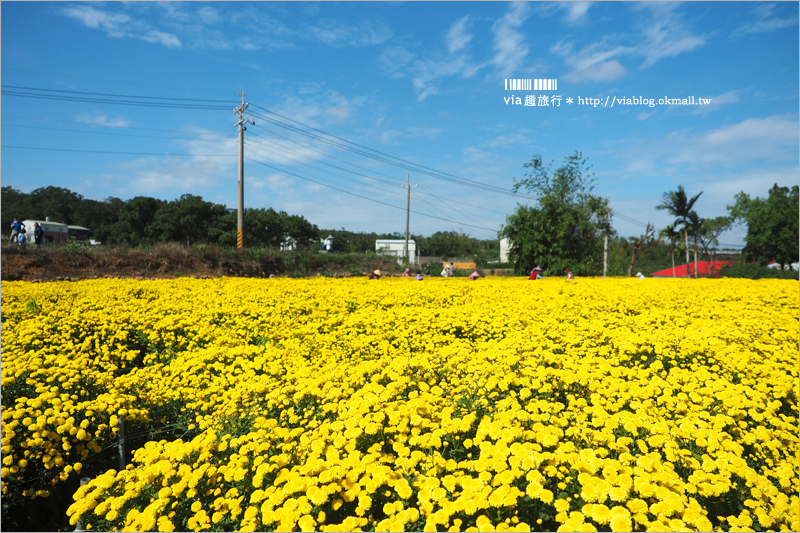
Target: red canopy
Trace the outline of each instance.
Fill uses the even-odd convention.
[[[732,261],[697,261],[697,271],[698,277],[713,277],[717,278],[721,277],[719,271],[723,266],[734,262]],[[674,267],[674,275],[672,268],[652,273],[651,277],[686,277],[687,271],[687,264]],[[689,277],[694,277],[694,261],[688,265]]]

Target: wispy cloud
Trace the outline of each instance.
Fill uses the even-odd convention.
[[[593,2],[589,1],[576,1],[572,2],[565,2],[558,5],[567,12],[565,19],[568,24],[573,25],[578,25],[582,24],[586,21],[588,12]]]
[[[451,77],[469,78],[475,75],[483,65],[474,62],[469,53],[469,44],[473,36],[468,30],[471,24],[471,17],[467,15],[460,18],[450,26],[444,37],[445,50],[426,51],[424,56],[420,57],[402,46],[396,45],[386,48],[381,55],[381,61],[385,69],[392,78],[399,78],[410,77],[419,101],[423,101],[429,96],[439,94],[442,80]]]
[[[81,113],[76,116],[75,120],[80,123],[98,126],[117,128],[124,128],[130,126],[130,121],[122,117],[111,118],[104,114],[97,114]]]
[[[525,42],[525,36],[519,28],[527,18],[529,11],[528,4],[521,2],[515,2],[510,5],[508,10],[504,16],[495,22],[493,26],[495,55],[490,62],[498,69],[498,77],[506,77],[518,70],[522,62],[527,55],[529,50]]]
[[[631,43],[618,42],[622,39],[617,35],[606,37],[577,49],[572,41],[560,41],[551,47],[551,53],[563,58],[566,65],[572,69],[564,78],[572,82],[587,81],[608,81],[620,78],[628,71],[622,62],[623,58],[643,57],[640,68],[647,68],[655,65],[658,61],[690,51],[705,44],[705,38],[692,33],[676,10],[679,4],[672,2],[648,2],[634,5],[633,10],[643,13],[638,32]]]
[[[705,44],[705,38],[697,35],[692,34],[676,10],[679,4],[672,2],[654,2],[638,4],[637,8],[649,12],[650,18],[644,29],[645,40],[638,48],[637,53],[645,57],[642,69],[653,65],[663,58],[674,57],[680,54],[691,50]]]
[[[615,57],[628,55],[634,52],[634,48],[622,46],[612,46],[605,42],[594,43],[578,51],[574,51],[572,43],[567,43],[560,41],[551,48],[551,52],[564,58],[565,63],[574,70],[563,77],[567,80],[575,82],[580,81],[605,81],[620,78],[625,74],[626,70]]]
[[[176,35],[154,29],[148,24],[140,20],[136,20],[124,13],[104,11],[91,6],[83,5],[75,5],[62,8],[61,13],[80,22],[89,28],[103,30],[109,37],[118,38],[136,38],[148,42],[161,44],[173,48],[180,48],[182,45],[180,40]]]
[[[797,27],[798,23],[798,16],[788,16],[775,14],[778,7],[777,3],[758,3],[752,10],[753,16],[744,24],[735,30],[732,34],[736,37],[743,35],[768,32],[787,27]]]
[[[355,23],[348,23],[332,20],[324,20],[309,24],[302,25],[301,32],[310,38],[325,44],[337,47],[350,46],[365,46],[381,44],[392,37],[393,33],[384,23],[365,20]]]
[[[470,19],[469,15],[465,15],[453,24],[446,35],[446,41],[449,53],[455,53],[465,48],[474,36],[466,31],[470,24]]]

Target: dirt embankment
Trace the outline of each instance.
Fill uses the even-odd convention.
[[[267,277],[271,275],[297,277],[318,276],[344,277],[366,275],[377,268],[389,274],[399,270],[392,259],[370,254],[325,254],[306,251],[230,250],[207,246],[160,245],[149,250],[129,249],[88,249],[80,250],[61,248],[39,249],[31,248],[3,247],[0,276],[3,281],[50,281],[73,280],[113,277],[141,279],[164,279],[180,277]]]

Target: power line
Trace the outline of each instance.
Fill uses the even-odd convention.
[[[168,139],[181,140],[197,140],[197,137],[183,137],[167,136],[145,135],[100,131],[92,131],[64,128],[56,128],[40,126],[13,124],[5,124],[4,127],[14,127],[55,131],[72,132],[97,135],[106,135],[130,137],[143,138]],[[228,137],[221,134],[208,134],[217,137]]]
[[[53,76],[92,80],[93,81],[99,81],[129,85],[135,85],[156,87],[163,88],[180,90],[184,91],[195,90],[194,88],[179,87],[157,84],[148,83],[117,80],[71,74],[48,72],[35,70],[10,67],[3,65],[1,70],[8,70]],[[221,94],[228,94],[228,91],[222,91],[207,89],[203,89],[204,92],[211,92]]]
[[[334,186],[282,169],[281,168],[246,157],[247,160],[260,165],[270,168],[288,175],[292,176],[336,190],[343,193],[361,198],[371,202],[380,204],[400,210],[405,211],[405,208],[391,204],[342,189],[338,187]],[[456,222],[444,218],[412,210],[412,213],[431,218],[442,220],[449,222]],[[486,228],[469,224],[459,223],[465,226],[474,227],[481,229],[486,229]]]
[[[155,97],[139,95],[128,95],[47,89],[8,85],[3,85],[2,90],[2,95],[7,96],[27,98],[91,103],[148,107],[205,110],[217,110],[228,109],[231,104],[227,101],[163,97]],[[204,104],[200,102],[213,102]]]
[[[252,113],[263,120],[281,127],[348,151],[411,171],[439,179],[504,195],[530,198],[534,198],[527,195],[519,195],[499,187],[485,184],[443,172],[396,157],[347,140],[271,111],[253,103],[253,107],[261,109],[271,114],[299,125],[310,130],[317,131],[320,135],[315,134],[292,125],[271,118],[259,113]]]
[[[47,151],[70,152],[86,153],[109,154],[132,155],[174,156],[216,157],[235,157],[237,154],[203,154],[181,153],[177,154],[169,153],[133,152],[123,151],[106,151],[92,150],[70,149],[35,147],[12,145],[2,145],[1,148],[6,148]]]

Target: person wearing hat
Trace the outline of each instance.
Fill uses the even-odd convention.
[[[529,280],[544,279],[546,278],[541,274],[542,270],[541,266],[536,266],[531,272],[530,277],[529,275]]]
[[[410,277],[411,273],[409,268],[406,268],[404,272],[402,273],[401,277]]]
[[[475,280],[480,277],[476,269],[472,274],[469,275],[469,280]]]
[[[333,236],[329,235],[324,242],[324,249],[327,253],[331,253],[332,252],[333,240]]]
[[[381,273],[379,269],[375,269],[369,276],[370,281],[371,280],[376,279],[380,279],[381,275]]]
[[[570,270],[569,268],[566,268],[566,275],[567,279],[574,279],[574,275]]]
[[[637,272],[636,277],[640,280],[645,280],[646,278],[641,272]]]

